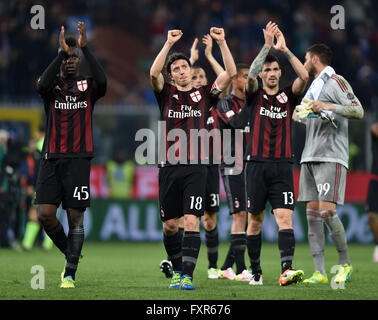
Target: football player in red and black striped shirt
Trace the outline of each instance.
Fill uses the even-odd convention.
[[[207,119],[207,129],[209,133],[209,165],[206,165],[207,171],[205,205],[204,214],[202,218],[203,225],[205,232],[205,239],[209,264],[207,269],[209,279],[219,279],[219,270],[217,267],[219,239],[217,224],[217,213],[219,209],[219,165],[221,158],[221,137],[218,133],[219,125],[219,120],[216,111],[215,105],[210,108],[210,113]],[[198,59],[198,50],[196,47],[199,40],[195,37],[190,53],[190,61],[192,65],[192,82],[194,87],[198,88],[202,86],[206,86],[208,83],[205,70],[197,66],[193,66]],[[204,54],[211,66],[217,76],[224,71],[223,67],[217,62],[212,53],[213,41],[211,35],[207,34],[202,37],[202,42],[205,46]],[[219,99],[228,89],[228,88],[219,95]]]
[[[46,135],[43,146],[41,163],[37,181],[36,194],[36,201],[38,218],[50,238],[66,257],[66,264],[64,274],[62,274],[62,288],[74,288],[75,275],[84,239],[83,221],[85,208],[90,206],[90,193],[89,186],[90,162],[93,157],[92,116],[95,102],[106,93],[106,77],[102,68],[87,47],[86,30],[83,22],[78,22],[79,38],[69,37],[65,38],[63,25],[61,29],[59,40],[60,46],[58,55],[42,74],[37,83],[37,89],[44,102],[44,106],[46,117]],[[55,216],[60,203],[67,212],[69,227],[68,237],[66,237],[62,226]],[[80,59],[80,50],[89,65],[92,77],[83,76],[79,74]]]
[[[220,146],[220,135],[214,134],[212,138],[209,137],[209,164],[205,166],[207,168],[206,191],[204,207],[204,214],[202,217],[203,226],[205,230],[205,240],[207,251],[209,264],[208,271],[208,279],[218,279],[219,275],[219,270],[217,267],[219,240],[217,225],[217,218],[216,214],[219,210],[219,164],[214,163],[219,163],[221,155],[219,151],[218,159],[214,159],[213,148]],[[204,69],[198,66],[193,66],[199,57],[197,46],[199,38],[195,38],[190,51],[190,56],[189,60],[192,67],[192,84],[194,88],[199,88],[208,84],[206,73]],[[212,54],[213,41],[211,35],[207,34],[201,39],[205,47],[205,55],[213,70],[217,76],[224,71],[221,65],[217,62]],[[219,128],[215,106],[212,106],[207,121],[207,129],[211,134],[211,130]],[[172,265],[170,261],[164,260],[160,263],[160,270],[168,277],[172,277]],[[183,235],[184,229],[184,217],[179,218],[179,233]],[[225,93],[225,89],[221,95]]]
[[[161,130],[165,134],[160,142],[163,150],[159,157],[159,189],[160,217],[163,222],[164,244],[169,258],[172,262],[174,273],[171,281],[170,288],[180,288],[186,290],[193,290],[192,279],[199,252],[201,242],[199,230],[200,218],[203,214],[206,182],[206,169],[203,164],[202,150],[196,152],[196,142],[190,138],[191,130],[205,130],[210,107],[215,104],[217,95],[226,88],[231,80],[236,74],[236,68],[231,54],[226,43],[223,29],[214,27],[210,29],[210,34],[217,43],[221,51],[226,70],[218,76],[214,84],[197,88],[193,87],[190,61],[185,55],[177,53],[170,55],[166,64],[167,72],[174,85],[165,82],[162,73],[167,56],[171,48],[182,36],[182,30],[169,30],[167,40],[154,62],[150,70],[150,78],[161,113],[161,119],[167,128]],[[178,231],[179,218],[184,215],[184,236],[182,241]]]
[[[250,125],[251,129],[245,157],[246,163],[245,172],[247,187],[247,210],[249,214],[247,233],[247,246],[253,274],[250,284],[261,284],[262,273],[260,263],[261,237],[261,230],[266,202],[269,200],[279,229],[278,236],[278,244],[280,252],[282,273],[279,281],[279,285],[287,285],[300,280],[303,276],[303,270],[291,270],[295,244],[292,220],[294,205],[294,198],[292,164],[291,131],[291,118],[299,97],[304,91],[309,75],[303,64],[290,52],[286,45],[284,36],[275,23],[269,22],[263,31],[265,40],[265,44],[260,52],[251,65],[247,87],[247,108],[250,108]],[[288,87],[280,89],[279,82],[281,75],[281,70],[277,57],[268,54],[272,46],[285,55],[298,76],[296,80]],[[263,86],[259,89],[257,77],[261,78]],[[273,44],[276,37],[277,43]]]
[[[221,130],[231,130],[230,152],[231,159],[225,158],[227,153],[223,152],[221,171],[229,209],[232,216],[231,237],[231,241],[228,253],[220,272],[221,278],[227,278],[231,280],[247,281],[251,281],[251,275],[247,269],[245,263],[246,233],[247,216],[246,211],[246,202],[244,173],[240,170],[238,175],[235,169],[237,166],[237,157],[240,157],[242,162],[243,153],[242,152],[245,148],[246,141],[248,141],[249,125],[247,122],[242,130],[234,128],[239,128],[237,116],[245,106],[245,102],[246,94],[245,90],[249,71],[249,66],[245,64],[237,64],[237,77],[232,80],[232,92],[219,101],[217,105],[217,112]],[[234,261],[237,269],[235,277],[232,268]],[[238,142],[235,137],[240,135],[244,136],[242,140]],[[223,141],[226,138],[223,132]],[[245,109],[249,112],[249,107]],[[225,143],[226,142],[222,142],[222,147]]]

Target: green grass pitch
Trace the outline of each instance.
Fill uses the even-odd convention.
[[[225,279],[213,280],[207,279],[207,259],[206,248],[203,243],[194,276],[195,291],[184,291],[168,289],[169,280],[159,271],[159,263],[166,255],[162,243],[94,243],[89,242],[84,244],[83,250],[84,258],[79,265],[75,289],[59,289],[60,275],[64,265],[63,255],[55,248],[49,253],[36,248],[29,252],[20,252],[4,249],[0,249],[0,300],[51,300],[55,299],[112,300],[179,300],[183,299],[196,300],[342,300],[363,300],[378,299],[378,264],[372,261],[373,245],[365,245],[349,244],[349,252],[354,268],[351,281],[345,284],[345,289],[332,290],[330,283],[313,286],[302,284],[281,287],[277,284],[280,273],[280,262],[278,249],[276,244],[263,243],[261,261],[264,277],[264,285],[260,287],[253,287],[244,282],[229,281]],[[313,273],[313,263],[308,244],[297,244],[295,252],[294,268],[303,269],[307,277]],[[30,272],[33,265],[41,265],[45,271],[45,289],[31,289],[31,280],[36,275]],[[331,267],[338,263],[338,256],[334,246],[327,245],[325,255],[329,281],[335,275],[330,272]],[[218,267],[222,264],[228,248],[228,243],[221,243],[219,250]]]

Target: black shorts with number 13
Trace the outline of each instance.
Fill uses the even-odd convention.
[[[273,209],[283,208],[293,210],[295,201],[294,198],[293,173],[292,164],[288,162],[268,162],[246,161],[245,175],[247,187],[247,212],[257,213],[263,211],[265,208],[267,200],[269,201]]]

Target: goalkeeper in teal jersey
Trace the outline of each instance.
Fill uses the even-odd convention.
[[[293,115],[293,119],[306,125],[306,135],[305,144],[301,159],[301,167],[298,202],[305,202],[308,225],[308,237],[316,272],[308,279],[304,280],[304,284],[328,283],[324,262],[324,253],[325,239],[323,222],[325,223],[338,252],[340,267],[335,279],[335,283],[344,282],[350,279],[352,268],[349,256],[345,231],[342,223],[336,213],[336,205],[344,203],[345,188],[348,165],[348,118],[362,119],[364,112],[360,102],[354,94],[350,85],[342,76],[338,75],[330,65],[332,54],[330,49],[325,44],[316,44],[307,49],[305,66],[308,72],[314,76],[314,80],[307,91],[301,104]]]

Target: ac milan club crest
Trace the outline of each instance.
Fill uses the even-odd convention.
[[[201,99],[202,98],[200,93],[198,90],[190,94],[191,99],[195,102],[199,102]]]
[[[288,97],[287,96],[283,91],[282,93],[276,96],[277,100],[281,103],[283,104],[287,102],[288,101]]]
[[[239,208],[240,204],[238,200],[235,200],[234,202],[234,206],[235,208]]]
[[[80,80],[82,81],[77,81],[77,86],[79,90],[79,91],[84,92],[87,88],[87,80]]]
[[[165,214],[163,209],[160,209],[160,214],[163,219],[165,215]]]

